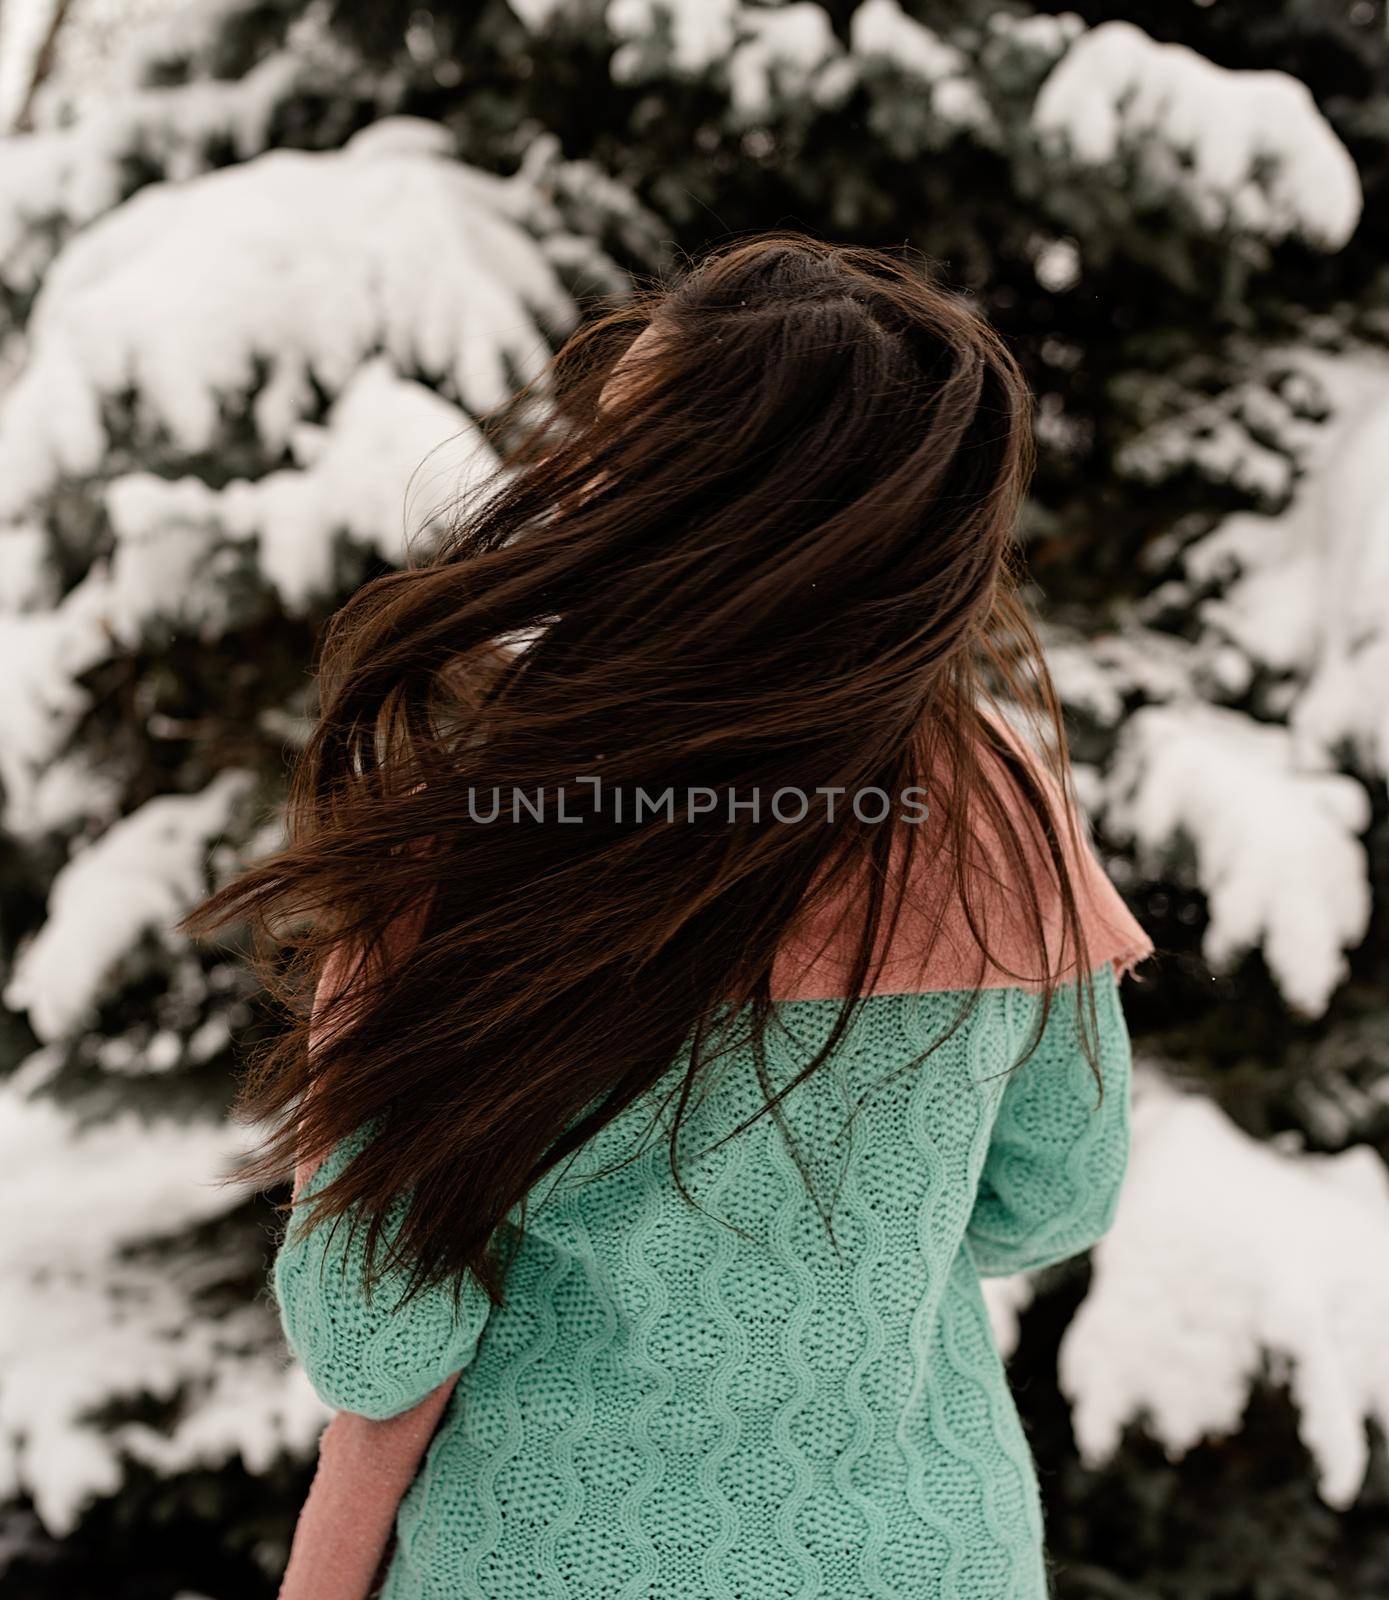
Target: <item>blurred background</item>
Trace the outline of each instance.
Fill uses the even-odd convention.
[[[1023,534],[1086,801],[1108,866],[1160,948],[1128,1002],[1140,1054],[1132,1171],[1116,1226],[1089,1261],[1001,1287],[992,1307],[1041,1471],[1061,1600],[1350,1600],[1389,1593],[1389,803],[1389,44],[1383,0],[1183,0],[1056,9],[1007,0],[484,0],[434,8],[397,0],[0,0],[0,1190],[0,1589],[19,1600],[257,1600],[272,1595],[324,1412],[285,1357],[266,1283],[282,1195],[252,1197],[212,1182],[247,1136],[225,1119],[237,1062],[270,1021],[234,948],[191,948],[169,928],[214,877],[273,843],[286,765],[311,713],[315,630],[352,586],[426,544],[452,498],[497,443],[476,426],[598,299],[738,231],[785,225],[873,245],[911,244],[992,316],[1022,357],[1038,398],[1040,464]]]

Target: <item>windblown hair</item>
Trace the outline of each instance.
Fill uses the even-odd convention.
[[[271,1130],[246,1175],[266,1181],[368,1129],[364,1148],[314,1202],[312,1223],[346,1217],[367,1229],[373,1270],[404,1269],[411,1288],[474,1277],[500,1304],[505,1270],[500,1227],[540,1178],[681,1061],[670,1163],[696,1076],[733,1044],[753,1045],[769,1112],[837,1047],[857,1002],[847,998],[827,1046],[778,1092],[764,1072],[773,961],[803,913],[854,890],[854,996],[866,989],[924,858],[968,908],[986,836],[990,869],[1021,897],[1049,1004],[1060,980],[1043,924],[1058,898],[1078,971],[1086,943],[1061,837],[1072,822],[987,709],[1001,696],[1031,708],[1064,753],[1058,708],[1009,570],[1014,523],[1031,463],[1030,396],[1009,352],[967,301],[934,285],[906,258],[779,233],[732,244],[579,329],[551,363],[545,410],[424,564],[374,579],[336,614],[322,644],[319,717],[291,784],[288,846],[247,870],[189,917],[195,931],[249,923],[291,1019],[250,1073],[241,1108]],[[925,784],[932,810],[925,826],[862,822],[849,805],[796,822],[729,813],[616,815],[584,805],[583,776],[631,791],[903,790]],[[544,797],[542,817],[506,801],[512,791]],[[556,818],[560,788],[581,823]]]

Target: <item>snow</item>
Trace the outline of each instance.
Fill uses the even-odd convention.
[[[305,64],[285,52],[266,57],[238,81],[202,82],[170,88],[133,90],[96,99],[73,125],[0,140],[0,283],[14,292],[32,291],[49,263],[55,229],[60,236],[98,217],[117,203],[128,180],[128,166],[135,161],[152,164],[170,179],[184,179],[207,168],[209,149],[227,143],[241,159],[265,147],[272,115],[305,76]]]
[[[1389,683],[1389,627],[1361,640],[1341,640],[1329,651],[1311,683],[1293,706],[1291,722],[1298,741],[1312,749],[1329,750],[1348,743],[1367,769],[1383,776],[1389,773],[1389,695],[1384,687]]]
[[[511,10],[526,27],[536,32],[543,31],[557,16],[561,16],[573,9],[573,0],[508,0]]]
[[[1124,1425],[1140,1419],[1175,1458],[1207,1437],[1236,1433],[1263,1356],[1271,1357],[1298,1410],[1300,1435],[1315,1464],[1321,1497],[1334,1508],[1347,1508],[1356,1498],[1368,1465],[1367,1422],[1389,1429],[1389,1274],[1383,1241],[1389,1236],[1389,1173],[1372,1149],[1363,1145],[1333,1157],[1286,1153],[1245,1135],[1208,1098],[1180,1091],[1148,1072],[1136,1085],[1131,1166],[1113,1227],[1094,1252],[1091,1288],[1065,1335],[1060,1354],[1060,1384],[1072,1403],[1076,1440],[1086,1462],[1100,1466],[1117,1447]]]
[[[23,770],[14,793],[8,793],[2,819],[7,833],[18,841],[49,833],[68,833],[80,827],[102,826],[119,814],[122,780],[120,773],[105,765],[93,765],[91,756],[78,748],[48,760],[39,771]]]
[[[155,83],[179,81],[192,70],[204,80],[216,69],[220,40],[254,11],[259,0],[72,0],[57,38],[52,69],[36,99],[36,125],[68,121],[75,110],[80,115],[94,100]]]
[[[1084,30],[1083,20],[1073,12],[1020,14],[999,10],[987,19],[986,32],[991,42],[1022,50],[1034,58],[1053,63]]]
[[[968,65],[962,53],[932,30],[907,14],[896,0],[866,0],[854,11],[850,24],[850,40],[853,53],[862,58],[882,58],[910,76],[932,83],[967,74]]]
[[[243,1197],[212,1182],[245,1137],[218,1123],[117,1118],[84,1128],[68,1106],[34,1098],[80,1067],[120,1095],[237,1047],[246,991],[218,985],[169,927],[206,886],[209,855],[251,776],[228,771],[197,795],[166,794],[132,811],[124,773],[72,738],[92,704],[80,679],[95,665],[177,635],[215,644],[256,579],[287,614],[309,612],[337,595],[344,543],[397,565],[495,460],[473,420],[530,375],[575,314],[566,283],[622,281],[595,241],[616,237],[637,261],[667,234],[601,166],[565,160],[552,134],[530,140],[518,176],[504,181],[462,165],[446,126],[399,116],[377,121],[340,152],[259,155],[283,101],[313,82],[322,58],[290,49],[235,82],[141,88],[137,60],[117,92],[70,99],[76,119],[0,145],[0,285],[19,302],[41,284],[20,374],[0,395],[0,777],[9,842],[75,832],[41,925],[15,958],[4,996],[46,1042],[0,1090],[0,1493],[31,1495],[49,1532],[63,1536],[93,1497],[115,1495],[131,1461],[168,1474],[242,1460],[253,1473],[311,1447],[324,1411],[284,1355],[266,1297],[240,1303],[263,1263],[264,1229],[229,1220]],[[1078,767],[1080,797],[1161,881],[1188,879],[1208,897],[1207,959],[1218,968],[1257,948],[1293,1008],[1323,1013],[1369,920],[1367,786],[1336,770],[1348,744],[1361,768],[1389,773],[1388,362],[1376,354],[1236,354],[1249,380],[1208,397],[1209,368],[1143,383],[1143,423],[1120,465],[1140,485],[1193,474],[1253,502],[1201,537],[1174,527],[1162,558],[1182,573],[1096,636],[1048,629],[1049,659],[1065,703],[1119,737],[1111,765]],[[1193,212],[1209,228],[1338,247],[1355,227],[1361,196],[1348,156],[1303,88],[1280,73],[1230,72],[1118,22],[1087,31],[1076,16],[994,14],[962,50],[894,0],[863,0],[837,34],[825,6],[722,0],[608,0],[615,80],[707,79],[737,124],[808,115],[861,82],[884,129],[988,129],[1002,158],[1071,162],[1090,192],[1109,182]],[[1099,1465],[1138,1419],[1175,1455],[1235,1427],[1265,1357],[1288,1380],[1328,1504],[1348,1506],[1365,1474],[1367,1422],[1389,1422],[1386,1172],[1369,1149],[1318,1159],[1256,1144],[1215,1109],[1140,1072],[1131,1181],[1060,1360],[1085,1460]],[[75,481],[83,501],[106,512],[90,571],[61,593],[48,497]],[[1092,262],[1060,224],[1028,245],[1038,284],[1063,294]],[[1000,1346],[1010,1350],[1037,1282],[1021,1278],[985,1288]],[[95,1034],[90,1019],[157,950],[161,990]],[[208,16],[248,0],[210,0],[161,23],[167,52],[202,50]],[[522,25],[537,32],[595,16],[580,0],[509,0]],[[1006,117],[1044,80],[1028,129],[995,129],[983,88]],[[134,439],[109,437],[110,401],[133,391]],[[1182,637],[1147,626],[1168,604],[1194,625]],[[146,1397],[164,1403],[157,1423],[124,1421]],[[294,738],[299,706],[264,708]],[[120,204],[136,172],[165,177]],[[205,170],[219,144],[238,164]]]
[[[1034,1274],[1019,1274],[1011,1277],[982,1279],[981,1287],[995,1343],[1006,1360],[1015,1350],[1019,1337],[1021,1316],[1035,1297]]]
[[[1051,624],[1042,629],[1048,668],[1063,704],[1069,709],[1082,712],[1103,727],[1115,728],[1122,721],[1129,700],[1140,697],[1152,703],[1190,697],[1194,678],[1203,670],[1199,654],[1184,638],[1158,632],[1127,620],[1122,628],[1089,636]]]
[[[94,475],[106,456],[103,402],[134,385],[141,428],[166,433],[174,450],[191,455],[213,448],[228,401],[261,387],[255,417],[272,455],[315,407],[313,382],[337,396],[364,362],[380,351],[402,375],[430,376],[471,411],[486,412],[539,373],[549,355],[547,336],[570,328],[574,306],[539,246],[511,217],[534,207],[526,188],[439,157],[433,124],[387,122],[338,152],[319,154],[280,150],[185,183],[149,186],[71,240],[49,272],[29,323],[30,359],[0,403],[0,515],[16,516],[65,477]]]
[[[1306,499],[1306,517],[1315,520],[1322,560],[1321,581],[1312,592],[1318,605],[1320,657],[1310,685],[1292,715],[1300,739],[1328,750],[1346,739],[1356,747],[1363,760],[1382,776],[1389,773],[1389,699],[1384,692],[1389,670],[1389,507],[1386,503],[1386,465],[1389,461],[1389,364],[1373,357],[1365,363],[1340,363],[1330,380],[1337,398],[1339,423]]]
[[[1125,721],[1107,782],[1106,831],[1117,842],[1132,841],[1141,865],[1158,871],[1184,841],[1194,851],[1195,881],[1207,898],[1209,917],[1202,953],[1219,970],[1258,947],[1289,1005],[1308,1016],[1320,1016],[1346,972],[1345,952],[1358,946],[1368,929],[1370,906],[1367,856],[1360,835],[1370,826],[1370,796],[1356,780],[1322,765],[1304,765],[1289,729],[1221,707],[1191,702],[1141,708]]]
[[[101,804],[101,782],[64,748],[92,701],[80,677],[119,650],[133,650],[156,619],[193,628],[226,621],[225,554],[169,516],[168,522],[143,538],[118,538],[111,559],[98,564],[53,608],[0,616],[0,780],[4,789],[3,825],[13,836],[30,837],[61,826],[89,803]],[[174,484],[163,494],[166,511],[181,487]],[[197,492],[184,497],[186,506],[202,502]]]
[[[1078,284],[1082,271],[1082,262],[1080,252],[1075,240],[1067,237],[1047,239],[1041,242],[1033,259],[1033,268],[1038,284],[1049,293],[1065,293]]]
[[[44,769],[55,759],[91,701],[89,695],[75,680],[109,653],[110,640],[104,637],[91,589],[84,583],[54,610],[15,615],[0,614],[0,782],[4,789],[3,822],[6,830],[23,838],[43,829],[48,814],[38,790]]]
[[[205,561],[212,538],[255,542],[258,573],[276,589],[287,610],[301,610],[334,592],[334,540],[341,534],[395,566],[405,563],[408,536],[436,526],[456,499],[496,464],[496,457],[467,415],[418,383],[397,377],[382,358],[364,365],[346,386],[323,427],[305,424],[296,430],[290,443],[302,465],[213,490],[196,478],[172,480],[136,473],[114,481],[107,489],[108,508],[118,539],[118,555],[182,543],[193,566]],[[177,591],[186,599],[197,586],[179,582]],[[142,590],[132,583],[132,601]]]
[[[1141,446],[1155,474],[1194,463],[1214,476],[1276,495],[1277,510],[1232,512],[1181,553],[1184,581],[1169,598],[1199,626],[1194,642],[1148,632],[1144,649],[1117,653],[1113,636],[1093,642],[1062,640],[1052,662],[1063,698],[1113,727],[1136,697],[1157,702],[1129,717],[1107,785],[1117,800],[1106,816],[1110,831],[1133,837],[1150,864],[1184,836],[1195,848],[1195,876],[1211,907],[1205,953],[1219,966],[1259,946],[1288,1001],[1311,1016],[1322,1013],[1367,925],[1369,894],[1362,834],[1369,824],[1368,780],[1389,770],[1389,517],[1385,510],[1385,463],[1389,458],[1389,362],[1381,352],[1354,348],[1333,354],[1308,348],[1269,351],[1256,378],[1151,430]],[[1227,708],[1189,704],[1193,691],[1218,700],[1246,697],[1263,722]],[[1357,777],[1337,773],[1348,748],[1358,768]],[[1173,670],[1162,683],[1164,657]]]
[[[850,50],[855,60],[870,67],[883,67],[928,87],[931,112],[952,127],[981,129],[990,125],[993,118],[965,54],[928,27],[907,14],[896,0],[865,0],[854,12],[850,22]]]
[[[1389,773],[1389,708],[1382,690],[1389,664],[1389,519],[1385,498],[1385,464],[1389,459],[1389,362],[1379,351],[1352,351],[1337,355],[1305,351],[1283,355],[1316,403],[1331,410],[1326,422],[1283,421],[1300,476],[1289,501],[1277,514],[1233,513],[1183,555],[1186,574],[1196,586],[1219,586],[1198,608],[1199,621],[1212,636],[1235,644],[1253,664],[1296,675],[1299,681],[1290,712],[1291,725],[1309,761],[1349,743],[1369,772]],[[1285,377],[1282,394],[1294,387]]]
[[[29,523],[0,528],[0,614],[32,610],[52,599],[47,557],[47,535],[37,523]]]
[[[1249,513],[1234,513],[1187,553],[1183,565],[1195,584],[1209,583],[1223,574],[1236,577],[1224,589],[1201,604],[1198,611],[1203,625],[1236,644],[1251,660],[1280,672],[1307,671],[1319,649],[1319,627],[1315,599],[1321,584],[1321,564],[1316,544],[1300,538],[1299,518],[1271,518]]]
[[[1159,44],[1131,23],[1114,19],[1081,34],[1051,72],[1036,99],[1032,121],[1045,149],[1088,167],[1104,167],[1125,157],[1137,162],[1143,182],[1187,203],[1208,230],[1230,229],[1274,241],[1293,235],[1329,251],[1345,245],[1358,221],[1363,199],[1355,164],[1300,80],[1278,71],[1227,71],[1181,44]]]
[[[52,880],[46,922],[19,951],[3,996],[7,1008],[26,1011],[35,1034],[46,1043],[71,1036],[88,1024],[126,956],[144,936],[173,942],[171,926],[206,891],[209,844],[226,829],[233,806],[250,786],[250,775],[230,769],[221,773],[197,795],[160,795],[110,827],[98,840],[78,850]]]
[[[27,3],[12,3],[0,9],[0,134],[8,133],[14,126],[34,77],[34,69],[57,12],[59,0],[27,0]]]
[[[751,124],[771,117],[779,104],[804,100],[829,105],[852,85],[852,72],[825,11],[812,0],[795,0],[774,9],[743,8],[740,18],[740,36],[727,65],[732,116]]]
[[[721,68],[727,75],[731,117],[740,124],[754,125],[771,117],[778,109],[799,102],[833,104],[852,88],[854,74],[824,9],[813,0],[796,0],[773,7],[746,4],[741,0],[610,0],[605,12],[606,26],[617,42],[609,67],[615,83],[634,83],[668,74],[696,79]]]
[[[1276,507],[1287,499],[1294,485],[1300,445],[1317,430],[1261,386],[1250,382],[1143,430],[1120,449],[1115,462],[1120,471],[1142,483],[1156,484],[1191,470],[1213,484],[1227,485],[1260,502]],[[1277,407],[1277,416],[1269,416],[1270,407]],[[1257,435],[1252,429],[1257,411]]]
[[[698,77],[730,55],[737,33],[738,20],[743,8],[740,0],[610,0],[605,13],[606,26],[617,42],[610,69],[614,82],[638,81],[647,74],[647,66],[666,61],[650,49],[653,39],[669,38],[669,68],[681,77]],[[552,0],[530,0],[526,8],[540,11],[544,21],[555,8]]]
[[[241,1459],[251,1472],[264,1472],[281,1453],[308,1454],[325,1417],[303,1378],[287,1368],[268,1304],[256,1302],[217,1313],[199,1297],[244,1276],[250,1262],[165,1246],[151,1255],[139,1248],[223,1216],[242,1202],[242,1192],[215,1182],[242,1150],[245,1135],[226,1124],[143,1119],[129,1112],[88,1127],[50,1099],[26,1098],[12,1083],[0,1085],[0,1163],[6,1175],[0,1230],[0,1492],[30,1495],[48,1532],[58,1538],[70,1531],[87,1502],[118,1489],[129,1459],[166,1473]],[[111,1406],[147,1398],[180,1402],[168,1423],[122,1422],[112,1427],[99,1420]]]

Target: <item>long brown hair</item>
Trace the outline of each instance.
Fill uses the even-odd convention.
[[[292,779],[287,848],[249,868],[189,917],[196,931],[248,921],[281,996],[305,995],[335,952],[354,951],[352,983],[320,1006],[312,1052],[303,1004],[248,1077],[241,1108],[272,1130],[248,1174],[263,1181],[365,1129],[373,1135],[312,1207],[315,1222],[347,1216],[366,1227],[372,1262],[406,1270],[411,1287],[474,1276],[500,1302],[504,1264],[495,1235],[539,1179],[682,1060],[670,1153],[697,1073],[736,1040],[761,1048],[772,1017],[771,964],[802,911],[858,885],[851,997],[865,987],[914,880],[912,858],[923,851],[968,909],[986,831],[992,871],[1009,877],[1033,933],[1048,1003],[1059,979],[1043,925],[1058,896],[1076,969],[1084,972],[1084,934],[1048,789],[984,710],[996,693],[1035,707],[1063,751],[1057,706],[1008,567],[1014,524],[1030,465],[1030,398],[1012,357],[976,311],[904,257],[778,233],[726,246],[587,324],[553,360],[545,409],[427,561],[368,583],[332,619],[322,648],[319,719]],[[902,793],[926,782],[932,807],[926,828],[863,821],[852,806],[779,821],[764,808],[778,790]],[[763,795],[763,814],[604,807],[587,777],[614,791]],[[828,1044],[793,1082],[826,1061],[853,1015],[847,998]],[[1052,882],[1037,883],[1037,841]]]

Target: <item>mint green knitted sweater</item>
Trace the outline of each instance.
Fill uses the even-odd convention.
[[[1110,1224],[1127,1155],[1130,1051],[1114,974],[1107,964],[1095,978],[1103,1099],[1080,1047],[1072,990],[1057,997],[1038,1052],[1010,1073],[1033,1028],[1040,999],[1019,988],[986,989],[969,1020],[919,1066],[909,1064],[955,1020],[961,994],[873,994],[832,1060],[782,1102],[788,1123],[839,1240],[838,1256],[772,1117],[764,1117],[716,1150],[706,1149],[763,1103],[750,1055],[727,1057],[685,1116],[680,1167],[698,1210],[671,1183],[662,1081],[534,1191],[500,1312],[477,1290],[429,1292],[397,1311],[389,1283],[367,1297],[348,1229],[292,1230],[276,1262],[275,1286],[288,1339],[327,1404],[378,1418],[404,1412],[460,1367],[464,1371],[421,1472],[402,1503],[383,1600],[887,1600],[1040,1600],[1047,1594],[1037,1480],[981,1297],[980,1278],[1040,1266],[1085,1250]],[[778,1003],[768,1066],[778,1085],[828,1036],[839,1002],[795,999]],[[315,1176],[310,1194],[352,1157],[345,1146]]]

